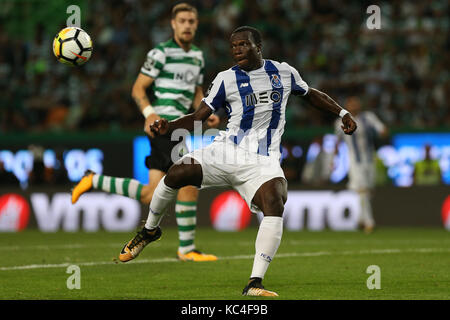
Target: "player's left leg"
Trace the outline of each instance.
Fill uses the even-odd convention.
[[[199,190],[193,186],[187,186],[179,189],[175,209],[178,228],[179,240],[179,245],[177,253],[178,260],[187,261],[215,261],[218,259],[215,255],[203,253],[197,250],[194,242],[195,238],[196,228],[197,201]]]
[[[262,281],[270,263],[274,257],[281,241],[283,230],[283,220],[282,216],[284,209],[284,205],[287,199],[287,183],[284,178],[278,177],[265,182],[257,191],[253,199],[253,203],[259,207],[265,215],[260,224],[255,244],[255,254],[252,272],[248,283],[243,291],[243,295],[260,296],[278,296],[277,293],[265,289],[262,285]]]

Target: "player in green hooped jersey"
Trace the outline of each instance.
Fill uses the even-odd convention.
[[[181,3],[173,7],[172,12],[171,26],[173,30],[173,38],[156,46],[147,54],[147,58],[132,88],[132,96],[145,118],[144,130],[149,137],[150,124],[157,120],[163,118],[170,120],[186,115],[191,107],[197,108],[204,96],[202,88],[204,68],[205,64],[202,51],[192,43],[198,24],[198,13],[195,7],[185,3]],[[149,185],[143,185],[135,179],[106,176],[88,171],[72,191],[72,203],[76,202],[82,194],[93,189],[102,190],[106,192],[123,195],[140,201],[145,204],[149,204],[153,195],[154,190],[169,168],[173,163],[171,157],[172,150],[179,142],[170,141],[170,137],[149,138],[152,150],[151,155],[146,158],[146,165],[149,170]],[[181,261],[211,261],[218,260],[216,256],[198,251],[194,243],[196,223],[198,189],[193,186],[187,186],[179,190],[175,208],[179,234],[179,244],[177,256]],[[212,114],[208,122],[210,127],[216,127],[220,121],[219,117]],[[151,104],[145,90],[151,87],[156,98]],[[129,261],[123,258],[124,252],[119,255],[120,261]]]

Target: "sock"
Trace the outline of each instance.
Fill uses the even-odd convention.
[[[261,221],[255,243],[255,254],[252,272],[250,278],[255,278],[255,277],[263,279],[268,267],[274,256],[280,244],[283,231],[283,218],[276,216],[265,216]]]
[[[170,203],[174,200],[177,194],[178,189],[174,189],[167,186],[164,181],[165,179],[165,175],[160,181],[157,186],[154,192],[149,208],[149,212],[147,220],[145,226],[146,229],[153,229],[160,225],[159,224],[164,214],[166,209]]]
[[[93,188],[96,189],[102,190],[109,193],[114,194],[122,195],[140,201],[141,192],[143,185],[138,181],[134,179],[126,178],[121,178],[106,176],[104,175],[94,174],[93,179]]]
[[[375,224],[374,219],[372,214],[372,210],[370,198],[370,193],[366,192],[361,192],[360,194],[359,192],[361,207],[361,211],[359,221],[365,225],[366,226],[368,226],[373,227]]]
[[[179,246],[178,251],[183,254],[185,254],[195,249],[194,241],[195,235],[196,222],[196,218],[197,202],[193,201],[185,202],[187,201],[177,201],[175,206],[176,218],[178,227],[179,241]]]

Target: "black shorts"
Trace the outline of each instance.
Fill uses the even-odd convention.
[[[184,138],[182,138],[178,141],[171,141],[171,136],[158,136],[154,138],[149,137],[149,141],[151,148],[150,155],[145,158],[145,164],[148,169],[156,169],[166,173],[173,163],[172,158],[172,152],[175,161],[188,152],[187,146],[186,146]]]

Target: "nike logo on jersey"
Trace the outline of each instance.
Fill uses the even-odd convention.
[[[70,52],[72,53],[77,56],[77,57],[82,59],[83,60],[87,60],[87,57],[82,56],[72,51]]]
[[[247,87],[248,87],[249,84],[247,83],[241,83],[240,88]]]

